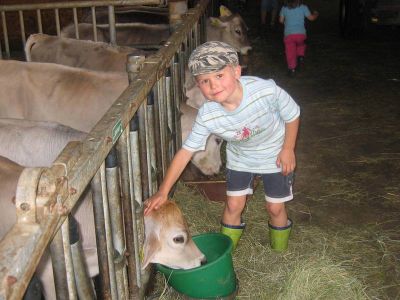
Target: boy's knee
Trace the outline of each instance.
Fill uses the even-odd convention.
[[[228,209],[229,213],[233,213],[233,214],[237,213],[241,213],[243,209],[245,204],[243,202],[247,201],[246,200],[245,196],[243,201],[243,199],[228,199],[226,203],[226,208]]]
[[[266,207],[267,210],[269,215],[272,217],[278,217],[284,212],[285,208],[285,204],[283,203],[271,203],[267,202]]]

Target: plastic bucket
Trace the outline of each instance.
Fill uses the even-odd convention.
[[[196,268],[186,270],[169,268],[163,265],[157,264],[157,268],[166,278],[169,285],[179,292],[193,298],[212,299],[219,297],[225,297],[235,292],[236,288],[236,276],[234,271],[231,252],[232,250],[232,242],[230,238],[220,233],[206,233],[192,237],[195,243],[203,254],[206,256],[207,260],[206,264]]]

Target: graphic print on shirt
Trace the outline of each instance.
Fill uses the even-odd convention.
[[[259,125],[246,125],[241,129],[236,131],[236,132],[234,136],[234,140],[237,142],[245,142],[249,140],[251,138],[265,130],[265,129],[260,128]]]

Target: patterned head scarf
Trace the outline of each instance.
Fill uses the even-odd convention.
[[[199,46],[194,50],[190,56],[188,64],[189,69],[193,76],[215,72],[219,71],[228,65],[232,65],[237,66],[239,63],[237,52],[233,47],[223,42],[217,41],[211,41],[203,44]]]

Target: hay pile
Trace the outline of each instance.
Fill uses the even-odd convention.
[[[387,230],[376,224],[357,227],[339,225],[327,228],[308,222],[298,222],[294,217],[294,227],[287,252],[281,254],[272,252],[269,247],[267,224],[267,218],[264,208],[264,198],[262,188],[258,187],[253,198],[249,201],[243,216],[247,225],[246,230],[233,256],[235,271],[239,281],[239,291],[237,299],[311,299],[386,299],[382,295],[399,292],[400,272],[399,260],[400,244],[398,233],[400,228]],[[219,222],[223,207],[222,203],[210,202],[201,195],[180,183],[174,197],[186,216],[192,234],[214,231],[219,231]],[[156,283],[153,295],[157,294],[159,299],[186,299],[168,287],[162,275],[158,273],[156,277]],[[388,272],[394,273],[398,276],[387,276]],[[289,212],[293,209],[289,207]]]

